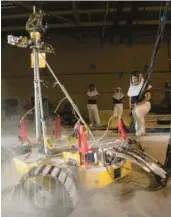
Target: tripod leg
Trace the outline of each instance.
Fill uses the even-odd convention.
[[[44,60],[47,67],[51,73],[57,83],[67,98],[68,100],[71,104],[78,116],[83,124],[88,128],[89,132],[93,139],[95,139],[93,134],[90,129],[89,129],[81,114],[80,113],[79,109],[78,108],[74,102],[73,101],[69,94],[65,88],[60,82],[56,75],[55,74],[46,60],[43,56],[44,55],[41,55]]]
[[[44,148],[45,154],[47,154],[46,139],[46,126],[44,118],[43,104],[42,100],[42,96],[41,87],[40,80],[39,67],[39,63],[38,52],[39,51],[35,50],[35,60],[36,66],[37,66],[35,70],[36,70],[37,79],[38,93],[39,102],[40,114],[40,118],[39,122],[41,121],[42,130],[43,138]]]
[[[41,137],[40,122],[40,109],[39,104],[38,91],[38,87],[37,72],[38,65],[37,60],[36,54],[36,50],[34,47],[33,51],[34,59],[34,96],[35,112],[35,121],[36,133],[36,137],[37,141],[39,141]]]

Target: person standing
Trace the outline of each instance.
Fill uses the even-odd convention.
[[[117,117],[121,119],[122,118],[123,110],[123,101],[122,103],[124,96],[123,92],[122,94],[122,89],[119,87],[117,87],[113,96],[113,105],[114,105],[113,109],[113,113],[114,117]]]
[[[87,95],[88,97],[88,101],[87,106],[90,122],[90,127],[99,127],[101,126],[100,122],[99,111],[98,113],[97,99],[99,98],[99,94],[94,84],[89,84],[88,89]]]
[[[128,91],[128,95],[130,98],[129,103],[130,109],[132,113],[134,120],[135,124],[136,136],[140,136],[145,134],[145,116],[147,115],[151,108],[151,102],[150,104],[151,96],[151,92],[152,86],[149,84],[146,85],[146,88],[140,101],[139,100],[139,95],[141,91],[145,81],[142,75],[139,71],[134,71],[131,73],[130,80],[130,86]]]

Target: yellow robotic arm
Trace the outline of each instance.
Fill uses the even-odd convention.
[[[35,14],[33,11],[33,14],[31,14],[26,24],[26,28],[25,26],[26,31],[30,32],[28,33],[33,32],[37,32],[41,33],[46,32],[47,28],[47,24],[45,25],[43,25],[43,19],[45,15],[43,11],[39,10],[39,12],[35,12]]]

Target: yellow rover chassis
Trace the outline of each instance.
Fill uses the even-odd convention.
[[[110,167],[105,167],[99,164],[100,165],[91,164],[87,166],[87,168],[80,166],[79,158],[79,154],[78,153],[74,153],[71,151],[67,151],[69,152],[63,152],[62,155],[64,156],[46,156],[46,158],[43,154],[37,153],[30,153],[23,156],[19,156],[15,158],[14,159],[15,164],[18,171],[23,175],[28,172],[33,168],[36,167],[40,167],[41,165],[58,166],[62,168],[70,167],[65,163],[67,162],[69,158],[73,159],[77,161],[77,166],[76,175],[79,181],[79,182],[82,186],[90,189],[95,188],[100,188],[110,184],[130,174],[131,170],[131,162],[129,161],[124,160],[117,164],[109,166]],[[45,186],[43,187],[48,188],[49,185],[47,177],[43,182]],[[37,177],[36,180],[41,186],[42,185],[42,181],[41,184],[39,180]]]

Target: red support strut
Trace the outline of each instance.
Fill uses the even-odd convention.
[[[88,146],[87,138],[86,137],[83,130],[83,126],[81,124],[78,129],[78,149],[80,157],[80,164],[85,166],[86,168],[87,166],[86,157],[86,153],[90,150]]]
[[[56,139],[59,139],[61,136],[61,123],[60,118],[58,115],[55,120],[55,135]]]
[[[124,130],[122,120],[120,119],[118,119],[118,124],[117,122],[118,128],[118,137],[119,139],[123,139],[126,140],[127,138],[127,136]]]
[[[25,125],[25,121],[23,120],[21,120],[20,125],[20,138],[23,145],[27,140],[26,131]]]

